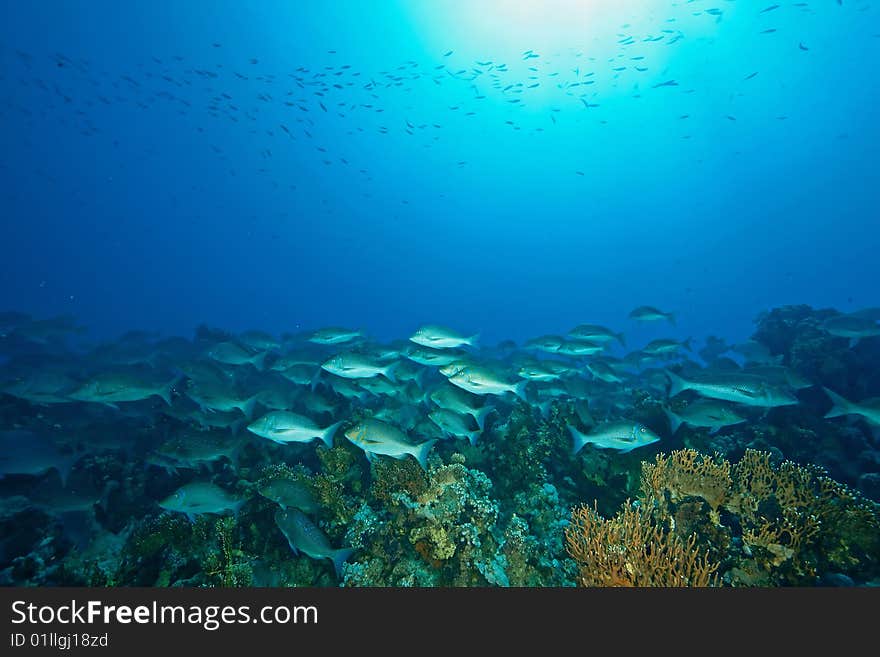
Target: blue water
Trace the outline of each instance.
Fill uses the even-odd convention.
[[[739,1],[649,2],[462,2],[305,3],[171,2],[3,2],[0,24],[0,203],[0,305],[40,316],[73,313],[93,337],[112,336],[134,327],[187,335],[201,322],[235,331],[255,327],[278,333],[338,324],[360,327],[379,338],[401,337],[428,321],[480,333],[489,342],[563,331],[583,321],[606,324],[638,337],[657,337],[658,329],[633,327],[626,316],[633,307],[648,303],[677,313],[679,336],[717,334],[738,341],[750,335],[757,312],[791,302],[847,311],[878,304],[878,90],[873,69],[880,46],[877,3],[825,1],[780,4]]]

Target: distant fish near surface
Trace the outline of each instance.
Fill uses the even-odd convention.
[[[210,482],[193,482],[183,486],[160,502],[159,506],[168,511],[184,513],[192,522],[196,515],[207,513],[221,515],[228,512],[237,513],[245,501]]]
[[[861,339],[880,335],[880,326],[874,320],[863,316],[843,315],[840,315],[826,319],[822,326],[825,331],[834,336],[839,337],[849,338],[851,347],[855,346]]]
[[[833,403],[833,407],[825,414],[824,418],[830,418],[848,415],[860,415],[872,425],[880,426],[880,397],[876,397],[858,402],[852,402],[844,398],[826,387],[822,387]]]
[[[330,345],[345,343],[363,337],[363,333],[359,330],[355,330],[338,327],[326,327],[316,330],[308,339],[309,341],[317,344]]]
[[[258,436],[283,444],[295,442],[304,443],[319,439],[330,449],[333,445],[333,438],[342,421],[337,422],[325,428],[321,428],[309,418],[290,411],[276,410],[261,417],[248,425],[247,429]]]
[[[395,426],[379,420],[369,418],[360,422],[345,432],[346,438],[355,445],[363,450],[370,461],[375,455],[386,455],[400,460],[407,455],[412,455],[423,469],[427,470],[427,456],[437,440],[433,439],[420,443],[413,443],[402,430]]]
[[[577,454],[586,444],[593,444],[600,448],[615,449],[621,452],[627,452],[659,441],[660,437],[641,423],[629,421],[618,421],[599,425],[587,434],[582,433],[575,426],[567,425],[573,440],[573,453]]]
[[[629,318],[639,321],[651,321],[666,320],[670,322],[673,326],[676,325],[675,315],[671,312],[665,312],[653,307],[647,306],[641,306],[636,308],[629,313]]]
[[[337,578],[342,578],[342,567],[346,560],[355,552],[355,548],[344,548],[334,549],[323,531],[308,518],[303,512],[296,508],[278,509],[275,514],[275,521],[295,555],[301,552],[314,559],[329,559],[333,564]]]
[[[463,346],[473,346],[479,338],[478,334],[467,336],[460,334],[449,328],[437,325],[426,325],[419,328],[408,340],[422,346],[438,349],[444,349],[455,348]]]
[[[708,399],[700,399],[690,404],[682,410],[674,411],[666,407],[662,408],[670,423],[671,432],[675,434],[682,423],[701,428],[709,428],[711,433],[715,433],[724,427],[741,423],[747,420],[732,409],[716,400]]]

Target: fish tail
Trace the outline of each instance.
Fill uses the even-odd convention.
[[[691,343],[692,341],[692,337],[689,337],[681,343],[684,348],[688,351],[692,351]]]
[[[254,409],[259,393],[253,396],[241,404],[242,405],[238,407],[249,421],[252,418],[254,413]]]
[[[494,407],[486,403],[485,405],[473,412],[472,414],[480,430],[480,431],[484,430],[485,424],[485,420],[488,415],[495,410]]]
[[[622,331],[621,333],[617,333],[615,336],[620,343],[623,347],[626,347],[626,343],[624,334]]]
[[[339,427],[344,423],[343,419],[331,425],[325,429],[320,437],[322,441],[327,447],[329,449],[333,447],[333,438],[335,434]]]
[[[400,366],[400,361],[388,365],[381,373],[392,383],[397,383],[396,377],[394,373],[396,369]]]
[[[266,357],[269,352],[265,351],[253,358],[251,362],[258,371],[265,371],[265,363]]]
[[[826,387],[822,388],[832,401],[833,405],[831,409],[823,416],[826,418],[832,418],[847,415],[853,412],[852,403],[833,391]]]
[[[469,442],[472,446],[476,446],[477,440],[481,432],[482,431],[473,431],[466,434]]]
[[[666,317],[672,326],[677,326],[676,318],[674,313],[673,312],[669,312],[666,316]]]
[[[333,551],[331,557],[330,557],[333,563],[335,572],[338,579],[342,579],[342,567],[349,557],[355,552],[355,548],[342,548]]]
[[[519,398],[528,403],[526,387],[528,383],[528,380],[523,380],[515,385],[512,390]]]
[[[176,380],[171,382],[170,382],[160,390],[156,393],[169,407],[172,406],[171,395],[172,388],[175,384]]]
[[[431,439],[416,446],[413,455],[416,459],[423,470],[427,471],[427,457],[437,440],[435,439]]]
[[[681,417],[676,414],[667,407],[663,406],[662,409],[667,417],[668,418],[672,434],[675,434],[678,430],[682,422]]]
[[[582,449],[584,445],[591,441],[588,436],[577,430],[574,426],[569,424],[567,426],[573,441],[573,454],[577,454]]]
[[[478,332],[467,338],[467,344],[471,346],[475,345],[476,342],[479,341],[481,334]]]
[[[317,368],[316,372],[311,379],[310,384],[310,391],[314,392],[321,378],[322,368]]]
[[[670,380],[670,387],[668,397],[674,397],[685,390],[689,389],[688,382],[677,374],[669,370],[665,371]]]

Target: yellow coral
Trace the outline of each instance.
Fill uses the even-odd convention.
[[[579,584],[586,587],[603,586],[624,586],[701,587],[718,585],[718,577],[714,574],[720,564],[709,562],[707,554],[700,553],[696,548],[696,535],[692,535],[683,543],[677,536],[658,525],[650,513],[633,507],[627,502],[620,513],[610,520],[602,518],[595,507],[582,506],[572,510],[572,522],[565,530],[567,550],[580,568]]]
[[[715,512],[727,500],[731,486],[731,467],[729,462],[719,457],[714,458],[700,454],[692,449],[673,451],[669,458],[658,453],[655,463],[642,463],[642,489],[646,499],[661,500],[664,492],[668,492],[673,501],[687,496],[698,496],[703,498]]]

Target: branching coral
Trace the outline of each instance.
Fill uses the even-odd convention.
[[[748,450],[737,464],[732,464],[718,457],[711,458],[690,450],[680,450],[668,456],[658,455],[655,462],[643,464],[642,479],[643,502],[664,517],[675,518],[685,499],[702,499],[710,507],[709,520],[703,527],[702,537],[714,551],[722,552],[728,545],[713,545],[711,536],[720,536],[711,526],[727,531],[726,524],[739,530],[745,558],[755,562],[748,567],[740,563],[736,570],[743,572],[773,571],[774,582],[787,584],[808,583],[823,571],[844,571],[853,565],[877,567],[880,538],[880,514],[877,507],[844,485],[829,479],[820,468],[785,461],[774,467],[770,453]],[[727,519],[722,522],[722,511]]]
[[[565,532],[568,551],[578,564],[580,571],[579,582],[582,586],[697,587],[713,586],[718,584],[717,570],[720,564],[709,561],[708,555],[697,548],[697,537],[693,534],[683,541],[673,531],[665,529],[656,522],[652,513],[627,503],[617,515],[609,520],[602,518],[595,507],[581,506],[573,510],[571,523]]]
[[[642,463],[642,493],[647,498],[661,499],[664,493],[668,493],[673,501],[690,496],[700,496],[709,504],[714,512],[727,501],[731,487],[731,468],[730,463],[719,457],[714,458],[703,455],[691,449],[673,451],[669,457],[662,454],[657,454],[655,463]]]

